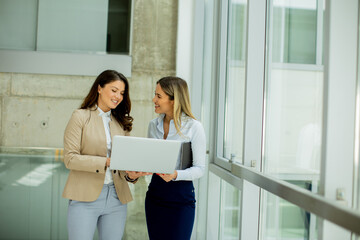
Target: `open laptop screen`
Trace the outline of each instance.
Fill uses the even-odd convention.
[[[117,135],[113,137],[111,157],[110,165],[110,169],[120,170],[137,171],[157,173],[173,173],[175,169],[177,161],[179,157],[182,142],[178,141],[135,137]]]

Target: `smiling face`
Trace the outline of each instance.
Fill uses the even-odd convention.
[[[116,80],[104,85],[104,87],[98,86],[98,91],[99,95],[97,104],[100,109],[105,112],[107,112],[112,109],[114,109],[120,104],[123,99],[123,97],[125,90],[125,83],[119,80]]]
[[[174,100],[170,100],[169,96],[163,91],[160,85],[161,84],[157,84],[155,92],[155,95],[152,101],[154,102],[155,106],[155,112],[159,114],[161,114],[163,113],[172,118],[173,114],[173,112]]]

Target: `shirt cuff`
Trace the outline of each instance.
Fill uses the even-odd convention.
[[[176,179],[173,179],[173,181],[180,181],[185,179],[186,173],[185,174],[184,170],[175,170],[177,171],[177,175]]]

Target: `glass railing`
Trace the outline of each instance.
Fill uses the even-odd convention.
[[[58,149],[18,148],[10,148],[0,147],[0,233],[0,239],[67,239],[66,221],[67,207],[67,200],[60,197],[67,177],[68,171],[62,162],[62,150]]]
[[[283,199],[264,190],[262,192],[263,199],[262,200],[262,219],[263,227],[260,234],[260,239],[275,239],[280,240],[284,239],[289,240],[307,240],[309,239],[314,240],[318,239],[317,234],[318,229],[316,215],[309,212]],[[287,181],[290,183],[311,191],[312,191],[312,181]]]
[[[69,170],[64,167],[63,160],[62,149],[46,148],[22,148],[0,147],[0,239],[34,239],[38,240],[45,239],[67,239],[67,210],[68,200],[62,197],[62,192],[67,179]],[[125,232],[123,239],[147,239],[147,234],[144,210],[144,200],[147,187],[150,177],[142,178],[134,186],[132,183],[130,187],[135,200],[128,204],[128,214]],[[98,239],[97,233],[95,233],[94,239]]]

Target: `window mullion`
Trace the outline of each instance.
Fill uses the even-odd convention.
[[[265,57],[265,40],[266,18],[266,1],[248,1],[247,40],[246,68],[245,107],[244,136],[243,164],[246,166],[252,166],[260,172],[261,166],[263,111],[263,101],[264,77],[265,71],[264,67]],[[241,209],[241,239],[258,239],[259,223],[260,188],[244,180],[243,187]]]

